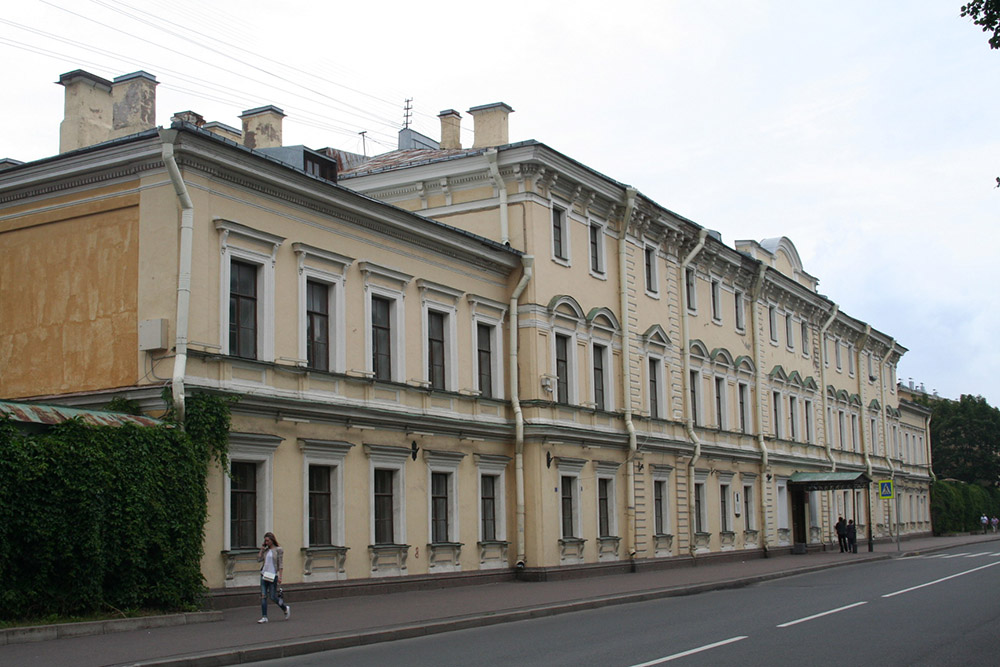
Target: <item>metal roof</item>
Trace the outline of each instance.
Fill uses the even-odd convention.
[[[789,479],[789,484],[796,484],[803,485],[808,491],[860,488],[865,488],[873,481],[863,472],[835,472],[813,473],[796,472]]]
[[[0,401],[0,416],[6,416],[16,422],[49,425],[55,425],[78,417],[84,422],[91,425],[106,426],[119,426],[128,423],[144,426],[155,426],[165,423],[159,420],[143,416],[138,416],[121,413],[73,408],[62,406],[21,403],[5,401]]]

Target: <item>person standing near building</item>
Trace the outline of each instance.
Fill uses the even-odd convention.
[[[996,533],[998,528],[998,525],[1000,525],[1000,518],[999,520],[997,516],[994,516],[991,520],[992,529],[994,533]]]
[[[842,515],[835,524],[835,528],[837,535],[841,553],[848,551],[848,545],[846,528],[846,524]]]
[[[857,553],[857,530],[853,519],[850,519],[846,527],[846,535],[848,546],[848,551],[851,553]]]
[[[285,604],[278,596],[278,588],[282,580],[283,568],[283,551],[273,533],[267,532],[264,537],[263,544],[258,554],[257,561],[262,563],[261,570],[261,604],[262,616],[257,623],[268,623],[267,605],[269,596],[282,609],[286,620],[290,617],[290,605]]]
[[[980,520],[983,534],[987,534],[987,528],[989,524],[989,520],[986,515],[987,514],[983,513]]]

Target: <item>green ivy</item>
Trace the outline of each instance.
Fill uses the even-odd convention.
[[[25,433],[9,420],[0,420],[0,502],[4,515],[0,529],[0,620],[144,608],[173,610],[198,607],[205,593],[201,564],[207,508],[206,478],[211,461],[227,462],[231,398],[196,393],[187,399],[185,429],[169,422],[152,428],[129,424],[117,427],[89,425],[74,419],[41,434]]]
[[[985,513],[989,518],[1000,515],[1000,490],[962,482],[961,481],[935,481],[931,486],[931,517],[935,534],[943,534],[981,531],[980,517]]]

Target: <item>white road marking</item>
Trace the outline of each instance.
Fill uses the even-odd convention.
[[[799,619],[781,624],[776,627],[780,628],[787,627],[835,613],[863,605],[868,603],[863,601],[835,609],[829,610],[824,612]]]
[[[976,558],[978,557],[990,555],[989,552],[982,552],[980,553],[976,553],[967,555],[966,557],[969,558]]]
[[[942,556],[942,558],[948,559],[961,557],[969,555],[969,554],[964,552],[962,553],[954,554],[950,554]]]
[[[949,576],[912,587],[881,596],[884,598],[888,598],[939,583],[961,576],[979,571],[993,566],[1000,565],[1000,561],[999,561]]]
[[[631,667],[649,667],[708,650],[739,641],[747,638],[747,636],[739,636],[707,645],[686,651],[661,658],[655,660],[634,665]]]

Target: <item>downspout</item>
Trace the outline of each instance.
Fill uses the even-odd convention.
[[[938,481],[937,480],[936,476],[932,469],[930,427],[931,425],[932,415],[928,415],[925,427],[926,440],[925,451],[925,455],[927,463],[927,469],[932,482]]]
[[[185,391],[184,382],[186,371],[190,303],[194,208],[174,156],[174,142],[177,137],[177,130],[159,130],[162,141],[162,157],[176,194],[181,210],[176,315],[175,355],[171,389],[175,414],[178,422],[183,426],[185,413]]]
[[[831,441],[832,426],[829,422],[827,387],[826,382],[826,369],[828,361],[826,357],[826,333],[838,314],[840,305],[834,304],[833,308],[829,317],[825,324],[821,327],[819,336],[820,346],[820,363],[821,389],[822,405],[824,424],[824,439],[827,456],[831,464],[831,472],[836,472],[836,462],[832,454],[832,445]]]
[[[498,161],[498,152],[496,148],[491,148],[485,154],[493,182],[498,191],[499,201],[501,243],[509,246],[508,198],[508,195],[505,183],[499,172]]]
[[[533,256],[526,255],[522,257],[523,274],[510,299],[510,328],[509,379],[511,390],[511,402],[515,420],[515,465],[517,549],[516,566],[519,572],[525,568],[525,489],[523,460],[524,438],[524,426],[523,415],[519,401],[518,350],[518,300],[533,275]]]
[[[860,398],[864,385],[864,380],[862,380],[861,365],[861,352],[868,341],[871,331],[871,325],[868,324],[864,334],[856,349],[856,369],[859,393]],[[871,461],[870,452],[871,447],[870,434],[862,439],[863,442],[868,441],[870,445],[864,448],[864,457],[867,475],[871,478],[873,475],[873,466]],[[861,414],[859,428],[862,435],[868,430],[865,427],[867,420],[866,418],[867,414],[863,396],[861,402]]]
[[[624,422],[628,434],[629,454],[627,460],[627,534],[632,543],[628,545],[629,558],[634,567],[638,539],[635,512],[636,499],[635,488],[635,458],[637,454],[637,439],[633,421],[630,388],[631,351],[628,301],[627,290],[627,246],[626,239],[628,225],[634,210],[637,192],[635,188],[629,186],[626,190],[626,207],[618,243],[619,281],[619,289],[622,335],[622,382],[624,405]]]
[[[694,497],[695,475],[695,466],[701,455],[701,442],[694,429],[693,407],[691,399],[690,374],[689,323],[687,286],[686,281],[686,271],[689,264],[704,247],[708,233],[708,229],[702,228],[699,235],[697,244],[688,254],[682,262],[680,267],[682,340],[683,373],[682,380],[685,414],[685,430],[694,446],[694,451],[688,466],[688,481],[689,549],[693,557],[695,553],[695,508]]]
[[[883,416],[883,431],[885,443],[885,457],[890,475],[889,475],[895,486],[895,470],[891,458],[891,448],[895,443],[890,438],[890,433],[888,421],[888,405],[886,401],[886,368],[881,374],[882,418]],[[893,509],[894,503],[890,502],[888,508],[887,524],[891,535],[894,526],[893,517]],[[885,366],[888,367],[891,358],[895,351],[896,343],[894,338],[891,343],[890,348],[885,360]]]
[[[769,546],[768,540],[767,505],[767,473],[769,466],[769,451],[766,444],[763,426],[763,354],[759,324],[759,316],[758,302],[762,294],[767,265],[760,262],[751,293],[751,326],[753,338],[755,372],[755,388],[756,396],[755,407],[758,445],[761,453],[761,471],[759,500],[761,515],[761,528],[760,532],[763,552],[767,555]]]

